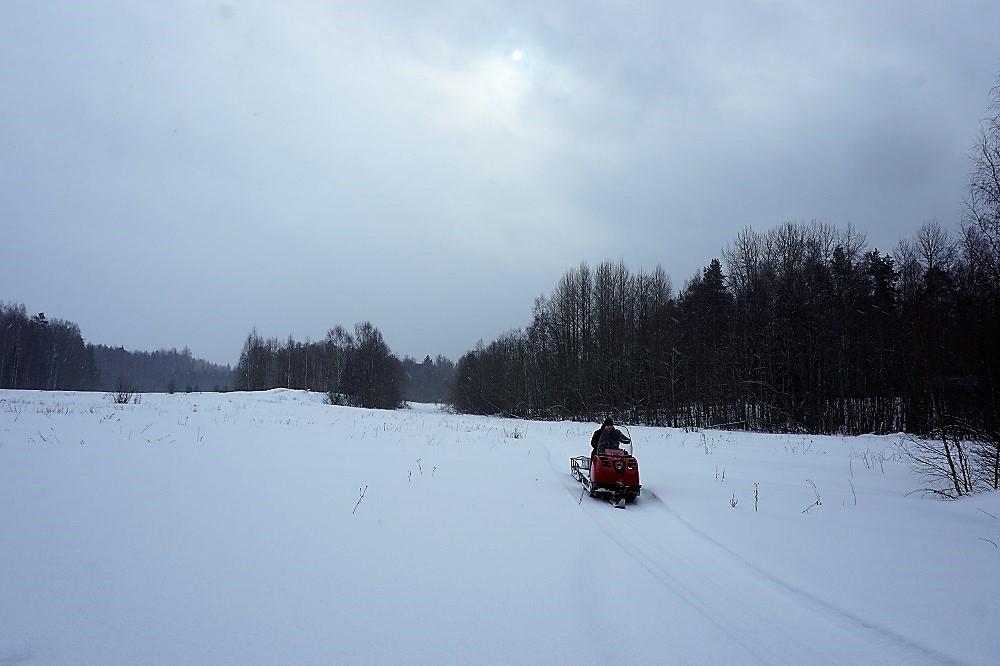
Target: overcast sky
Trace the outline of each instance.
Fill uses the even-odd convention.
[[[634,272],[662,265],[678,290],[746,226],[763,230],[786,221],[853,224],[884,252],[929,220],[957,226],[968,169],[967,157],[1000,70],[1000,1],[762,1],[634,2],[457,0],[453,2],[269,1],[0,0],[0,299],[79,324],[86,341],[143,350],[189,346],[195,356],[233,364],[251,327],[266,336],[320,340],[331,327],[371,320],[398,356],[446,355],[455,361],[476,343],[530,323],[532,302],[582,261],[623,260]]]

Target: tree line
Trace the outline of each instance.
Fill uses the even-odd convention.
[[[0,388],[16,389],[67,390],[89,390],[97,385],[99,376],[95,365],[92,351],[87,347],[76,324],[58,319],[49,320],[43,312],[29,317],[24,306],[0,302]]]
[[[52,391],[113,391],[123,384],[132,390],[144,392],[186,390],[226,390],[233,385],[233,368],[194,358],[188,348],[143,352],[86,343],[77,324],[59,319],[48,319],[43,311],[29,317],[23,305],[0,303],[0,388]]]
[[[234,387],[233,369],[228,365],[217,364],[194,357],[188,347],[179,351],[175,348],[167,350],[163,349],[151,352],[139,351],[128,351],[121,347],[111,347],[101,344],[87,346],[92,350],[99,379],[97,390],[109,391],[116,390],[121,383],[136,392],[168,392],[228,391]]]
[[[419,364],[414,358],[405,355],[402,361],[402,365],[405,381],[405,397],[407,401],[426,403],[445,403],[450,402],[455,374],[455,365],[450,359],[438,354],[433,360],[428,354]]]
[[[441,355],[432,361],[428,355],[420,365],[414,359],[406,358],[402,361],[392,353],[379,329],[367,321],[355,325],[353,333],[340,326],[331,329],[322,342],[297,342],[291,336],[284,344],[276,338],[263,338],[255,329],[246,337],[235,372],[238,390],[264,390],[281,387],[325,392],[330,404],[391,409],[401,406],[404,400],[427,402],[443,402],[451,392],[455,364]]]
[[[175,349],[150,352],[133,351],[86,343],[77,324],[59,319],[48,319],[44,313],[28,316],[24,305],[5,304],[0,301],[0,388],[13,389],[102,391],[114,391],[121,385],[127,385],[132,391],[147,392],[183,390],[226,390],[233,385],[232,369],[228,366],[214,364],[193,357],[188,348],[179,352]]]
[[[352,333],[339,326],[331,330],[324,341],[300,343],[290,338],[283,344],[275,338],[264,339],[254,330],[246,340],[236,369],[194,357],[189,348],[146,352],[86,343],[77,324],[59,319],[48,319],[43,312],[29,317],[24,305],[0,303],[0,389],[11,389],[148,392],[255,390],[285,387],[326,392],[333,403],[375,407],[397,407],[403,400],[445,403],[451,396],[455,364],[444,356],[427,357],[420,363],[408,356],[401,361],[391,353],[379,330],[367,321],[357,325]]]
[[[932,432],[945,420],[996,437],[1000,369],[997,279],[983,262],[991,246],[979,231],[967,225],[957,238],[932,221],[897,246],[894,257],[867,247],[865,237],[852,227],[840,231],[829,224],[784,224],[767,231],[746,230],[675,295],[663,268],[633,274],[624,263],[603,262],[592,268],[585,263],[566,272],[549,295],[536,300],[531,323],[467,353],[458,362],[453,405],[463,412],[599,421],[608,414],[647,424],[680,427],[728,427],[777,432],[845,433]]]

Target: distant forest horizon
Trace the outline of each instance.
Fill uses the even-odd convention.
[[[112,392],[124,387],[135,393],[215,392],[236,390],[241,384],[232,365],[215,363],[193,356],[189,347],[144,351],[87,342],[77,323],[57,318],[49,318],[43,311],[30,316],[24,304],[0,302],[0,389],[43,390],[66,390]],[[417,402],[441,402],[450,395],[450,383],[453,378],[454,363],[439,354],[434,360],[428,355],[420,362],[406,356],[399,362],[405,371],[406,383],[402,387],[405,399]],[[287,375],[275,376],[275,387],[284,386],[281,379],[288,379]],[[289,338],[288,344],[292,349],[306,346]],[[275,338],[266,341],[273,350],[281,346]],[[309,389],[326,391],[325,387]]]
[[[991,340],[1000,339],[997,279],[989,239],[970,224],[951,231],[931,220],[887,254],[868,246],[865,234],[850,225],[784,223],[762,232],[747,228],[678,290],[662,268],[634,273],[622,262],[604,261],[592,268],[585,262],[568,270],[548,295],[536,299],[532,321],[485,344],[481,340],[455,363],[443,356],[397,359],[375,325],[359,322],[352,333],[336,325],[321,342],[301,342],[248,334],[236,367],[195,359],[188,348],[146,352],[85,343],[77,324],[39,314],[29,317],[23,305],[0,304],[0,388],[113,391],[123,383],[137,392],[260,390],[283,387],[326,392],[332,403],[393,408],[407,401],[448,403],[461,412],[598,421],[611,413],[627,421],[683,427],[734,427],[755,430],[814,432],[932,432],[945,411],[975,431],[994,432],[1000,365]],[[368,367],[367,379],[350,374]]]
[[[1000,205],[995,216],[966,220],[954,232],[931,220],[887,254],[869,246],[865,235],[850,225],[784,223],[763,232],[748,227],[676,292],[662,267],[634,273],[620,260],[569,268],[548,296],[536,298],[531,322],[486,344],[481,341],[455,363],[442,356],[398,360],[372,322],[358,322],[352,331],[336,325],[322,341],[301,343],[248,333],[235,369],[193,358],[189,349],[137,353],[84,342],[78,325],[0,302],[0,389],[100,390],[107,392],[151,392],[301,389],[324,392],[329,404],[394,410],[409,401],[447,403],[457,412],[534,419],[599,422],[609,415],[622,422],[698,430],[705,428],[843,435],[907,433],[922,438],[907,454],[943,497],[957,497],[1000,485],[1000,236]]]

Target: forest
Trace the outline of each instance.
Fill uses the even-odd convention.
[[[380,331],[368,321],[357,325],[353,334],[339,325],[330,331],[325,341],[300,343],[290,338],[284,344],[275,338],[262,338],[255,330],[246,338],[237,368],[216,364],[194,357],[189,348],[145,352],[85,342],[78,324],[58,319],[48,319],[43,312],[29,317],[24,305],[0,303],[0,388],[17,389],[94,391],[138,393],[191,391],[264,390],[281,387],[327,392],[333,403],[395,408],[405,401],[440,403],[449,400],[454,379],[455,364],[444,356],[426,357],[420,363],[406,356],[401,361],[392,354]]]
[[[98,375],[102,380],[99,390],[109,391],[117,388],[120,380],[137,392],[175,392],[222,391],[231,390],[233,386],[233,372],[231,366],[216,364],[194,357],[189,348],[152,351],[128,351],[120,347],[116,348],[98,344],[89,346],[93,352]]]
[[[236,387],[240,390],[264,390],[280,387],[325,392],[331,404],[391,409],[401,406],[404,401],[425,402],[445,402],[450,394],[454,379],[454,363],[440,355],[433,361],[428,355],[420,364],[406,356],[401,362],[391,351],[379,329],[369,321],[356,323],[353,334],[339,325],[330,330],[324,340],[319,342],[298,342],[290,337],[284,344],[276,338],[263,338],[255,329],[247,336],[235,371]]]
[[[993,344],[998,327],[995,293],[990,296],[978,256],[985,248],[975,233],[954,240],[936,222],[923,225],[914,238],[900,243],[894,257],[866,247],[865,236],[851,227],[841,231],[831,225],[789,223],[761,232],[748,228],[723,250],[723,262],[713,260],[675,295],[663,268],[633,274],[624,263],[605,261],[592,268],[585,263],[566,272],[549,296],[537,299],[530,325],[473,350],[460,359],[453,403],[462,411],[597,420],[608,414],[653,425],[848,434],[928,431],[935,426],[938,412],[951,414],[973,428],[988,428],[996,396],[992,379],[1000,369]]]
[[[124,387],[134,392],[162,392],[212,390],[229,390],[232,386],[232,369],[228,366],[215,364],[193,357],[189,348],[143,352],[86,343],[77,324],[59,319],[48,319],[43,312],[29,317],[23,304],[14,305],[0,302],[0,388],[19,389],[109,391]]]
[[[85,343],[78,326],[74,323],[58,319],[49,320],[43,312],[29,317],[23,305],[8,304],[0,301],[0,388],[55,390],[93,390],[99,386],[100,381],[92,352]]]

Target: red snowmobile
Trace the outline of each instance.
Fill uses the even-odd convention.
[[[613,448],[594,453],[590,456],[577,456],[570,459],[571,474],[589,493],[590,498],[600,495],[610,500],[616,508],[625,508],[626,500],[633,500],[640,495],[641,487],[637,460],[633,455],[632,443],[626,443],[620,448]]]

